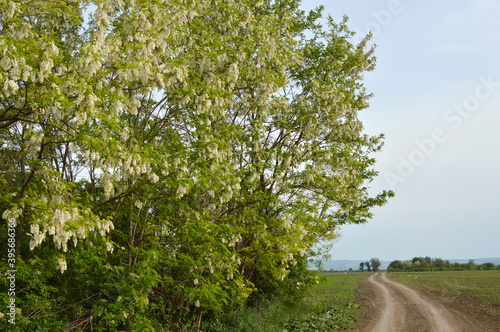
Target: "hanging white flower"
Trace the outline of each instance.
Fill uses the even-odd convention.
[[[61,273],[65,273],[64,272],[67,268],[67,264],[65,260],[60,258],[58,258],[57,262],[58,266],[58,270],[59,269]]]
[[[142,209],[143,205],[143,204],[140,200],[136,200],[134,204],[138,209]]]
[[[114,247],[113,247],[112,243],[108,242],[105,243],[106,249],[107,251],[112,253],[114,251]]]

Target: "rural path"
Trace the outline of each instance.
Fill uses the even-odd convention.
[[[442,304],[407,286],[388,278],[386,273],[377,273],[370,276],[367,280],[374,292],[375,296],[375,312],[374,317],[368,326],[361,329],[361,331],[368,332],[400,332],[407,331],[444,332],[467,331],[477,331],[477,326],[473,326],[470,321],[468,321],[447,310]]]

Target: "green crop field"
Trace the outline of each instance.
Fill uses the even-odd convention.
[[[390,273],[389,276],[413,287],[417,289],[428,291],[436,298],[440,301],[465,305],[497,318],[500,318],[500,271],[462,271],[458,272],[424,272],[402,273]]]
[[[326,277],[326,280],[313,287],[313,288],[309,295],[308,299],[313,303],[319,302],[334,306],[349,303],[355,303],[355,291],[359,285],[368,275],[363,273],[346,273],[348,274],[333,272],[322,273],[322,276]]]

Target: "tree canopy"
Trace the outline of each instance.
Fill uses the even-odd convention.
[[[371,258],[370,261],[371,262],[371,266],[374,272],[377,272],[379,268],[381,265],[381,263],[379,259],[377,258]]]
[[[37,326],[50,329],[153,330],[165,325],[177,330],[250,301],[254,297],[278,292],[299,294],[298,280],[305,286],[317,277],[307,269],[307,258],[319,254],[314,245],[333,240],[341,225],[364,223],[372,216],[371,208],[385,204],[392,191],[370,196],[367,185],[375,176],[373,153],[382,147],[382,136],[366,136],[357,112],[367,108],[370,95],[362,85],[363,73],[374,69],[375,60],[368,36],[353,46],[346,19],[338,24],[330,18],[326,27],[320,26],[321,8],[305,14],[297,1],[210,1],[82,0],[32,1],[0,1],[0,207],[2,234],[7,234],[8,223],[15,224],[16,287],[18,312],[15,327],[24,332]],[[9,269],[2,253],[7,252],[7,238],[1,238],[2,268]],[[0,301],[6,305],[10,299],[3,293]]]

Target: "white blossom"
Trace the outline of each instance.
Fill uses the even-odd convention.
[[[183,197],[184,195],[188,193],[188,189],[181,184],[178,188],[176,194],[179,199]]]
[[[112,243],[108,242],[105,243],[106,249],[107,251],[112,253],[114,250]]]
[[[58,258],[57,262],[58,264],[58,268],[62,274],[63,272],[64,274],[64,272],[67,268],[67,264],[65,260],[61,258]]]

